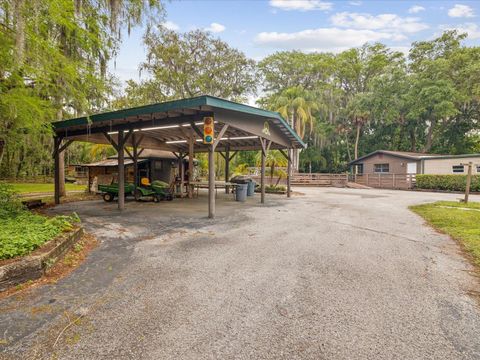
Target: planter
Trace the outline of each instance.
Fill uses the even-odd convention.
[[[80,239],[83,234],[83,228],[78,227],[67,233],[62,234],[56,238],[44,244],[29,255],[21,257],[2,261],[4,264],[0,266],[0,291],[3,291],[10,287],[27,281],[36,279],[42,276],[45,272],[46,268],[52,265],[60,258]]]

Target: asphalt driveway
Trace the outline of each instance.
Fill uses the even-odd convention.
[[[128,203],[125,213],[121,217],[113,206],[97,202],[70,203],[59,207],[54,212],[77,211],[89,232],[96,234],[101,243],[82,266],[55,285],[45,286],[23,296],[0,301],[0,358],[108,359],[480,359],[480,307],[471,293],[480,289],[478,280],[452,240],[423,225],[423,220],[406,208],[409,204],[459,198],[459,195],[366,189],[302,188],[304,195],[291,198],[269,196],[267,206],[260,206],[256,200],[242,205],[230,201],[220,202],[216,221],[207,221],[204,199],[157,204]],[[64,329],[76,317],[79,322]]]

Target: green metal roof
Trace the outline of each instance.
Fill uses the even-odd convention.
[[[253,115],[276,119],[282,124],[301,146],[306,147],[306,145],[298,135],[278,112],[270,111],[243,104],[238,103],[220,98],[206,95],[201,96],[159,103],[137,107],[96,114],[92,115],[54,122],[53,123],[54,130],[60,130],[73,127],[126,118],[132,116],[139,116],[147,114],[167,112],[168,111],[180,110],[186,108],[193,108],[203,106],[210,106],[215,108],[233,111]]]

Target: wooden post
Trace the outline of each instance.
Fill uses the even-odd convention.
[[[133,154],[133,159],[134,181],[134,193],[136,197],[136,193],[138,181],[138,144],[136,143],[135,134],[136,133],[132,133]]]
[[[291,184],[292,168],[291,155],[291,151],[289,148],[288,152],[287,165],[287,197],[290,198],[291,196]]]
[[[464,201],[466,203],[468,203],[470,188],[471,184],[472,170],[472,162],[470,162],[466,165],[468,165],[468,170],[467,174],[466,185]]]
[[[118,136],[118,210],[124,210],[125,202],[125,187],[124,164],[124,131],[119,129]]]
[[[56,205],[60,204],[60,150],[60,146],[62,139],[56,136],[54,139],[54,195],[55,203]]]
[[[215,170],[214,151],[214,147],[212,144],[209,148],[208,157],[208,183],[209,187],[208,198],[208,218],[214,218],[215,214]]]
[[[194,181],[193,175],[194,177],[194,143],[195,139],[194,138],[193,129],[190,129],[190,135],[188,139],[189,143],[189,152],[188,157],[189,155],[188,172],[188,196],[189,198],[193,198],[193,187],[190,183]]]
[[[224,156],[225,162],[225,182],[228,183],[229,181],[229,176],[230,168],[229,170],[230,156],[230,144],[227,144],[226,146],[225,157]],[[229,191],[229,186],[226,185],[225,187],[225,191],[228,195]]]
[[[392,181],[392,186],[394,189],[396,184],[395,179],[395,174],[393,174]]]
[[[179,170],[180,178],[180,195],[183,199],[184,195],[184,181],[185,175],[184,158],[184,154],[182,153],[180,153],[179,163],[179,167],[180,171]]]

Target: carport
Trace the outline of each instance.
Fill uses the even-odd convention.
[[[138,158],[144,149],[154,149],[171,151],[181,160],[188,155],[190,159],[194,159],[194,153],[208,152],[208,217],[213,218],[215,214],[215,171],[214,152],[220,152],[225,161],[225,181],[229,179],[229,163],[238,150],[262,150],[261,171],[261,203],[265,203],[265,165],[268,150],[279,149],[288,160],[287,179],[287,197],[291,194],[290,182],[291,174],[291,149],[307,147],[298,135],[278,113],[210,96],[201,96],[193,98],[171,101],[60,121],[53,123],[54,132],[55,186],[55,203],[60,204],[60,154],[74,141],[80,141],[112,145],[118,153],[118,172],[119,192],[118,209],[124,210],[124,175],[125,151],[132,160],[136,170]],[[213,144],[203,144],[203,122],[205,117],[213,117],[215,129]],[[193,161],[189,160],[189,170],[193,170]],[[192,187],[186,184],[191,197]]]

